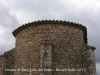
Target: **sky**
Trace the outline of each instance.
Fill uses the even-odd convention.
[[[20,26],[26,23],[39,20],[46,20],[44,19],[51,20],[64,20],[79,23],[87,27],[87,30],[88,44],[92,46],[96,47],[95,54],[95,59],[96,65],[97,75],[100,75],[100,58],[99,60],[100,54],[100,35],[100,0],[0,0],[0,54],[3,54],[4,52],[9,50],[15,47],[15,39],[13,35],[12,36],[12,31],[13,31]]]

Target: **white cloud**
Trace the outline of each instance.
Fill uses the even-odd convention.
[[[15,40],[13,36],[12,37],[12,32],[15,28],[19,26],[19,25],[18,21],[15,15],[10,14],[9,8],[7,8],[5,4],[0,3],[0,19],[1,17],[0,22],[0,54],[3,54],[4,52],[13,48],[15,44]]]
[[[96,66],[96,71],[97,75],[99,75],[100,73],[100,63],[97,63]]]
[[[36,21],[34,20],[49,19],[54,19],[61,20],[72,21],[78,23],[80,23],[86,26],[87,28],[88,34],[89,44],[95,46],[97,48],[95,52],[96,60],[96,62],[100,63],[100,58],[99,60],[100,54],[99,55],[100,51],[100,33],[100,21],[99,23],[100,17],[100,1],[98,0],[1,0],[0,3],[0,19],[1,17],[0,24],[0,42],[1,40],[0,49],[0,53],[2,53],[7,50],[12,49],[10,48],[14,47],[15,41],[14,37],[12,35],[12,31],[18,27],[19,27],[19,25],[29,22]],[[98,68],[97,68],[98,72],[100,69]]]
[[[0,25],[0,34],[2,35],[4,31],[4,30]]]

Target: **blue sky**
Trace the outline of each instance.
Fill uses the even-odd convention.
[[[87,27],[88,39],[88,44],[96,47],[95,54],[96,63],[97,75],[100,75],[100,58],[99,60],[100,54],[99,55],[100,49],[100,16],[100,1],[98,0],[0,0],[0,54],[3,54],[4,52],[9,50],[15,47],[15,39],[12,34],[13,29],[14,30],[23,24],[34,21],[41,20],[49,19],[53,20],[63,20],[70,21],[82,24]]]

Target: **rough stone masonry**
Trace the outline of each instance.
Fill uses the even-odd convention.
[[[0,55],[0,75],[96,75],[95,57],[94,54],[95,47],[87,45],[87,31],[86,27],[80,24],[71,22],[68,22],[60,20],[61,21],[55,20],[42,20],[40,21],[35,21],[31,23],[26,24],[21,26],[15,30],[13,32],[14,37],[16,38],[15,46],[16,47],[6,52],[5,51],[3,55]]]

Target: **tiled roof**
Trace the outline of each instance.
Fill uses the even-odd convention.
[[[16,34],[25,28],[30,26],[35,25],[48,24],[55,24],[68,25],[76,27],[82,30],[83,32],[84,43],[87,44],[87,31],[86,27],[80,24],[67,21],[65,21],[59,20],[61,21],[57,20],[40,20],[36,21],[29,23],[23,25],[19,27],[12,32],[15,37],[16,35]]]

